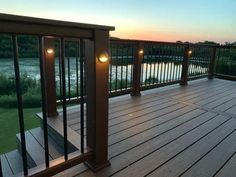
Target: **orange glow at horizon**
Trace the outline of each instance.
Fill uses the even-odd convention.
[[[220,36],[216,39],[212,34],[201,34],[203,33],[196,34],[194,33],[190,34],[166,32],[162,32],[146,31],[141,31],[135,30],[137,31],[129,30],[131,31],[126,30],[128,31],[114,31],[110,32],[111,36],[112,37],[116,37],[124,39],[131,39],[142,40],[159,41],[174,42],[179,41],[186,42],[184,41],[193,42],[200,42],[208,40],[209,41],[213,41],[218,42],[223,44],[225,41],[225,40],[227,37],[219,35]]]

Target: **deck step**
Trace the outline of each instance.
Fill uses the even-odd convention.
[[[8,177],[16,175],[18,175],[22,174],[23,170],[22,163],[22,158],[18,150],[14,150],[14,151],[9,152],[1,155],[1,159],[3,175],[4,177]]]
[[[45,163],[45,158],[44,153],[45,155],[44,145],[43,130],[39,127],[26,131],[25,134],[26,140],[26,144],[27,156],[28,164],[31,168]],[[52,160],[61,156],[62,156],[63,151],[61,147],[54,141],[49,137],[48,136],[49,150],[49,160]],[[20,134],[18,134],[16,135],[17,139],[17,142],[19,151],[21,152],[21,141]]]

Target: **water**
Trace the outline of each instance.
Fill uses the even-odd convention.
[[[141,82],[145,82],[146,79],[150,78],[154,78],[159,81],[172,80],[176,80],[180,79],[181,75],[182,66],[181,64],[177,64],[173,62],[164,63],[163,61],[159,63],[152,63],[150,64],[146,63],[142,64],[142,69]],[[29,77],[33,79],[40,80],[40,73],[39,58],[21,58],[19,60],[20,70],[21,74],[25,74]],[[112,68],[109,69],[109,73],[111,73],[111,81],[115,81],[116,79],[121,80],[125,80],[132,81],[132,71],[133,65],[119,66],[112,65]],[[5,75],[9,76],[14,75],[14,66],[13,59],[0,59],[0,75]],[[72,88],[76,83],[76,58],[70,58],[70,81]],[[206,73],[206,67],[202,67],[198,65],[190,64],[189,68],[190,68],[189,72],[190,74],[194,72],[201,73]],[[59,62],[57,57],[55,63],[55,67],[56,81],[59,82]],[[66,80],[68,83],[68,62],[67,58],[65,63],[66,73]],[[78,77],[80,77],[79,69],[78,71]]]

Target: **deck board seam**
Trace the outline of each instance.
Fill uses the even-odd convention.
[[[192,106],[196,108],[204,110],[208,112],[212,112],[217,114],[231,118],[232,118],[236,119],[236,115],[224,112],[214,109],[208,108],[200,105],[194,104],[196,103],[191,103],[184,101],[179,100],[175,100],[176,102],[188,105],[188,106]],[[175,99],[167,97],[162,96],[158,93],[155,94],[158,94],[159,97],[162,97],[166,99],[173,100]]]

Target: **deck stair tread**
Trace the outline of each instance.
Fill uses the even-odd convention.
[[[26,148],[27,152],[28,162],[31,165],[36,166],[45,163],[45,158],[44,154],[45,154],[44,142],[44,138],[43,131],[41,127],[39,127],[27,131],[25,132],[26,140]],[[52,160],[62,156],[63,152],[62,148],[55,142],[52,138],[48,137],[49,151],[49,160]],[[16,136],[20,148],[20,134],[17,134]]]

